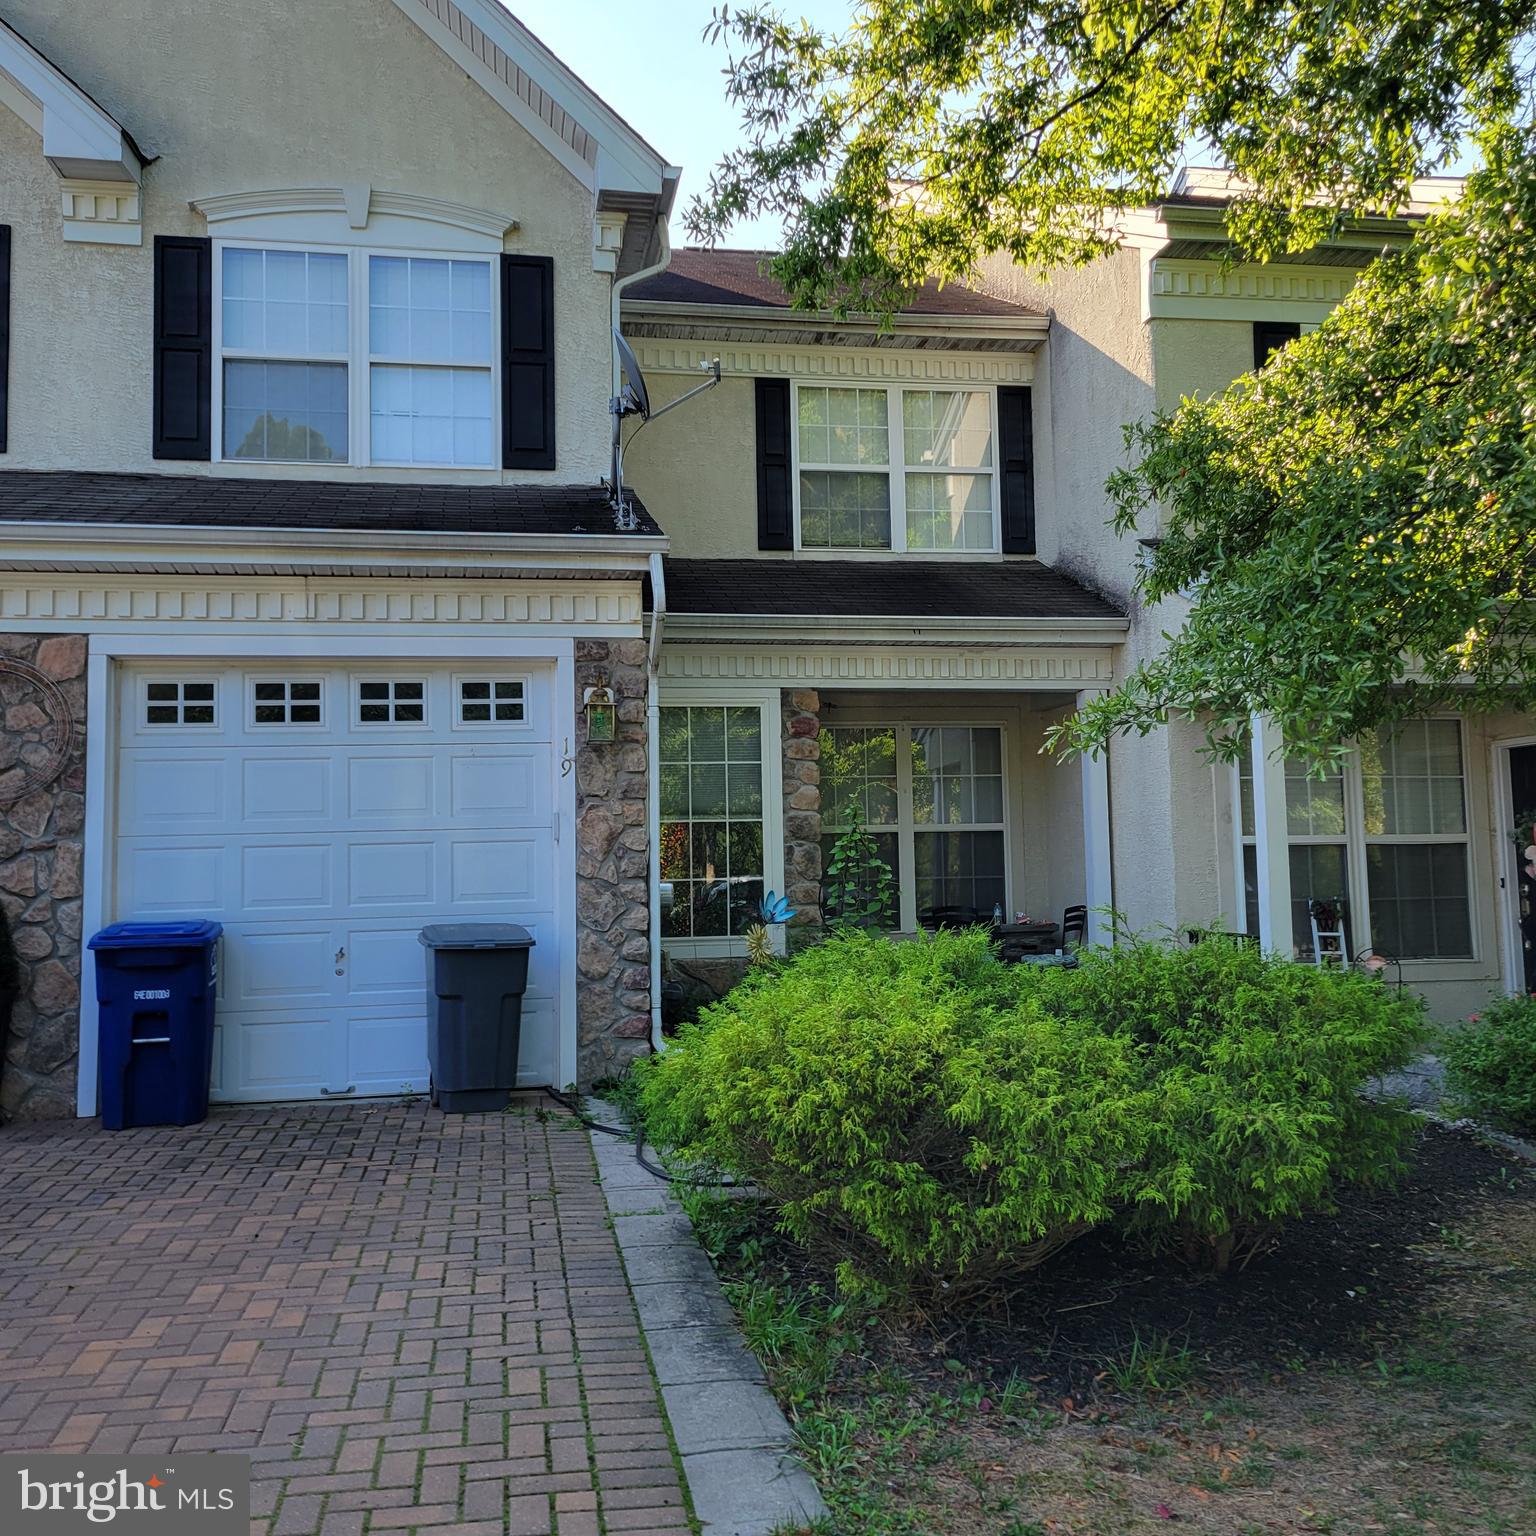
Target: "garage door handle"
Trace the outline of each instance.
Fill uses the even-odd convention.
[[[171,1036],[150,1037],[141,1037],[135,1038],[131,1041],[131,1045],[136,1046],[151,1044],[171,1043]]]
[[[356,1084],[347,1087],[341,1090],[332,1090],[328,1088],[322,1087],[320,1091],[322,1096],[331,1097],[337,1097],[350,1095],[356,1092]]]

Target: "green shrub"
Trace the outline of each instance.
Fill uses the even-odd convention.
[[[1410,1060],[1419,1039],[1421,1007],[1369,978],[1267,959],[1250,946],[1212,938],[1190,949],[1145,943],[1085,952],[1079,969],[1002,966],[979,931],[898,942],[847,932],[745,981],[644,1069],[639,1092],[652,1138],[689,1158],[755,1181],[777,1205],[784,1228],[865,1279],[950,1305],[1038,1263],[1088,1228],[1114,1218],[1139,1239],[1224,1268],[1287,1218],[1328,1207],[1341,1184],[1387,1179],[1399,1166],[1408,1121],[1398,1111],[1360,1098],[1361,1083]]]
[[[1192,947],[1139,942],[1083,953],[1078,970],[1038,970],[1027,976],[1027,989],[1044,1010],[1135,1044],[1154,1103],[1150,1134],[1125,1178],[1120,1200],[1125,1228],[1158,1247],[1173,1247],[1220,1270],[1263,1240],[1285,1219],[1332,1207],[1334,1191],[1345,1184],[1381,1182],[1398,1173],[1410,1122],[1397,1109],[1361,1097],[1364,1082],[1407,1064],[1422,1041],[1422,1004],[1363,974],[1275,960],[1245,942],[1209,937]]]
[[[843,1265],[846,1276],[895,1288],[926,1302],[953,1302],[1030,1267],[1112,1214],[1119,1167],[1147,1138],[1146,1097],[1131,1042],[1018,1002],[1017,976],[994,957],[983,934],[972,931],[897,943],[860,932],[845,932],[738,986],[642,1070],[641,1096],[651,1137],[684,1156],[754,1180],[776,1203],[782,1225],[797,1239]]]
[[[1440,1048],[1445,1061],[1449,1087],[1471,1114],[1503,1130],[1522,1135],[1536,1135],[1536,994],[1498,999],[1460,1028],[1443,1036]]]

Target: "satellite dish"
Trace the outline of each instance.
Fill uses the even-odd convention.
[[[614,339],[620,366],[627,383],[621,390],[618,400],[618,416],[638,415],[643,419],[648,419],[651,413],[647,388],[636,357],[630,345],[622,333],[615,328]]]

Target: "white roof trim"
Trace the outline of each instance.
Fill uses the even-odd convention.
[[[666,182],[679,173],[496,0],[395,0],[395,4],[589,190],[629,192],[664,197]]]
[[[230,221],[262,216],[316,213],[345,215],[351,228],[365,228],[373,214],[424,220],[498,239],[518,227],[518,220],[506,213],[413,194],[390,192],[355,183],[350,186],[274,189],[221,194],[190,200],[193,210],[202,214],[210,226]]]
[[[139,183],[143,164],[124,129],[82,90],[7,25],[0,20],[0,101],[36,131],[42,139],[42,153],[62,178]]]

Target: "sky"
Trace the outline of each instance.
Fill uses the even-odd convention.
[[[706,189],[709,171],[724,151],[742,142],[737,115],[725,98],[723,69],[727,55],[723,46],[705,44],[702,35],[719,0],[506,0],[509,9],[572,70],[673,164],[684,168],[672,233],[675,244],[687,243],[680,216],[691,196]],[[781,0],[781,9],[830,30],[843,28],[853,8],[847,0]],[[761,249],[777,245],[777,222],[738,225],[728,238],[729,245]]]

